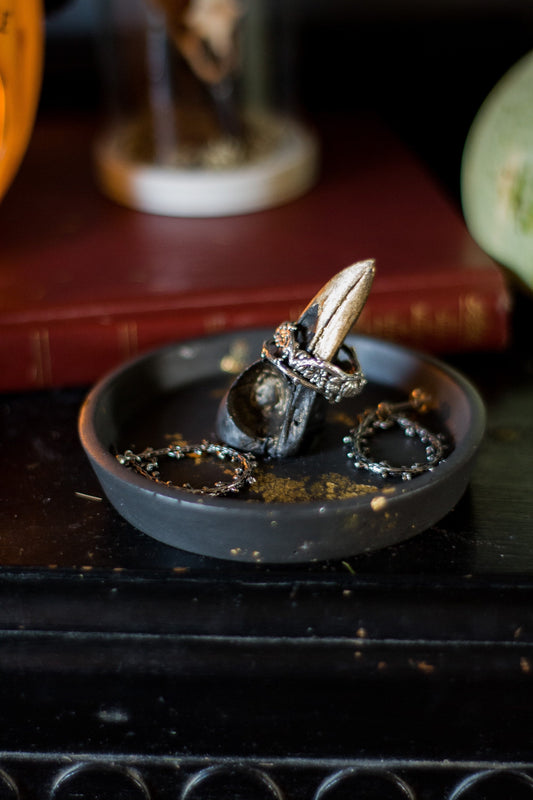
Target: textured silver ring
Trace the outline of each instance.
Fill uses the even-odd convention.
[[[353,461],[354,467],[367,470],[383,478],[398,477],[404,480],[409,480],[425,472],[433,470],[444,458],[446,450],[444,439],[440,434],[435,434],[403,413],[406,409],[428,410],[428,396],[416,388],[411,394],[409,402],[396,404],[380,403],[376,409],[366,411],[362,414],[356,427],[352,428],[343,441],[349,447],[348,458]],[[377,431],[389,429],[397,425],[407,438],[416,438],[425,446],[425,460],[408,465],[393,466],[386,460],[376,461],[371,458],[369,440]]]
[[[262,358],[269,361],[294,382],[301,384],[326,398],[331,403],[337,403],[346,398],[358,395],[367,383],[362,372],[354,349],[344,344],[340,349],[347,357],[349,372],[335,364],[323,360],[301,348],[296,340],[297,324],[284,322],[276,330],[272,338],[264,342],[261,353]]]
[[[129,450],[116,456],[119,463],[134,470],[139,474],[159,484],[183,489],[193,494],[199,494],[213,496],[219,496],[237,493],[242,489],[256,481],[253,475],[256,464],[254,456],[248,453],[244,454],[227,446],[205,441],[199,444],[187,445],[179,445],[175,444],[161,449],[146,448],[143,452],[137,454]],[[200,488],[193,488],[190,483],[178,484],[160,478],[159,459],[163,457],[176,459],[191,458],[196,459],[201,458],[214,457],[222,461],[230,462],[233,466],[233,473],[229,481],[218,481],[212,486],[204,486]]]

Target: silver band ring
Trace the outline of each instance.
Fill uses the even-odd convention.
[[[362,372],[354,349],[344,344],[340,348],[347,356],[349,372],[334,364],[323,360],[301,348],[296,339],[297,324],[285,322],[276,329],[273,338],[263,343],[261,357],[269,361],[294,382],[298,383],[325,397],[331,403],[337,403],[346,398],[358,395],[367,383]]]
[[[253,474],[256,465],[255,458],[249,453],[244,454],[227,446],[204,441],[200,444],[188,445],[172,445],[157,450],[149,447],[139,454],[135,454],[130,449],[116,456],[119,463],[133,469],[139,474],[159,484],[183,489],[193,494],[199,494],[211,496],[221,496],[236,493],[247,486],[255,482]],[[197,459],[211,456],[224,461],[229,461],[234,467],[233,473],[230,480],[217,482],[212,486],[204,486],[200,488],[193,488],[188,482],[180,485],[169,481],[161,480],[158,461],[162,456],[179,460],[187,457]]]
[[[348,458],[353,461],[354,467],[367,470],[383,478],[398,477],[404,480],[409,480],[425,472],[433,470],[444,458],[446,449],[443,437],[439,434],[435,434],[402,413],[410,407],[423,411],[428,409],[428,396],[417,389],[411,393],[410,402],[393,404],[380,403],[376,409],[367,411],[360,417],[359,424],[350,430],[349,434],[343,438],[344,443],[349,446]],[[407,466],[393,466],[386,460],[376,461],[371,459],[369,440],[377,431],[389,429],[394,426],[398,426],[407,438],[416,438],[425,446],[425,461],[417,462]]]

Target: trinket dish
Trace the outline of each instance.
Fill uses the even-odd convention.
[[[296,457],[257,460],[256,482],[235,494],[212,496],[153,481],[125,467],[115,456],[127,450],[163,447],[178,442],[187,447],[196,442],[216,441],[216,415],[220,401],[237,373],[257,354],[272,331],[253,330],[226,334],[170,345],[129,362],[100,381],[89,394],[80,413],[79,428],[82,445],[112,506],[137,529],[173,547],[212,557],[256,563],[295,563],[345,558],[397,543],[423,531],[446,515],[464,494],[485,428],[485,409],[478,393],[465,377],[438,360],[397,345],[357,335],[346,336],[346,344],[355,348],[368,383],[359,396],[347,398],[327,409],[325,423]],[[434,407],[423,421],[447,443],[445,457],[435,468],[406,481],[357,469],[347,455],[345,437],[361,413],[381,402],[402,402],[414,387],[422,387],[434,398]],[[375,437],[378,457],[409,464],[416,460],[418,441],[406,439],[398,430]],[[194,471],[199,465],[180,463],[182,483],[184,469]]]

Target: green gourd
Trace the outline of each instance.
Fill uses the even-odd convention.
[[[471,235],[490,256],[516,274],[527,287],[533,290],[533,52],[525,56],[507,72],[490,93],[477,113],[468,135],[463,154],[461,173],[461,191],[464,216]]]

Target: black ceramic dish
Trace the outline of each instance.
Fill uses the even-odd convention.
[[[485,424],[484,406],[476,390],[463,376],[435,359],[395,345],[364,337],[351,336],[345,341],[355,347],[368,384],[360,397],[329,407],[325,425],[298,457],[268,462],[259,465],[257,485],[236,495],[215,497],[193,494],[184,489],[156,484],[121,465],[114,455],[130,448],[138,453],[148,446],[160,448],[177,439],[190,443],[213,439],[217,406],[232,377],[226,370],[239,357],[238,370],[255,359],[270,331],[251,331],[224,335],[171,345],[130,362],[99,382],[89,395],[80,413],[80,439],[107,497],[120,514],[135,527],[158,540],[187,551],[219,558],[266,563],[289,563],[343,558],[397,543],[427,529],[450,511],[465,491]],[[343,437],[360,412],[383,401],[405,400],[414,387],[422,387],[434,396],[438,409],[419,420],[427,427],[444,435],[448,444],[447,457],[433,470],[406,482],[396,478],[384,479],[356,469],[347,457]],[[409,465],[418,459],[417,443],[391,431],[375,441],[376,456]]]

